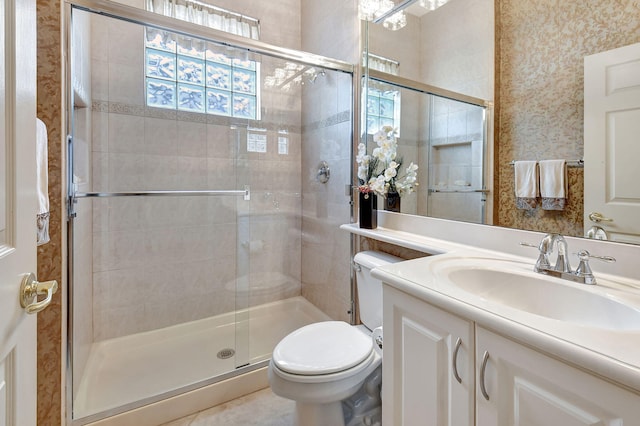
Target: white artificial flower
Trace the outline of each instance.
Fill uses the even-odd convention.
[[[362,165],[358,167],[358,178],[363,181],[366,181],[367,179],[368,170],[368,166],[364,166]]]
[[[387,134],[381,130],[380,130],[374,134],[373,137],[374,142],[375,142],[380,146],[383,142],[387,140]]]
[[[369,187],[370,185],[371,190],[380,195],[384,195],[384,194],[386,190],[384,176],[376,176],[378,177],[371,178],[369,182]]]
[[[356,159],[357,163],[361,164],[366,156],[366,147],[364,143],[360,143],[358,146],[358,153],[356,157]]]
[[[374,157],[381,161],[385,161],[387,156],[385,150],[382,148],[378,147],[373,150],[372,155]]]
[[[384,177],[385,181],[389,182],[391,179],[396,177],[397,175],[397,170],[394,168],[393,168],[390,167],[385,170]]]
[[[418,166],[412,163],[405,169],[404,177],[399,177],[400,163],[396,162],[398,145],[396,136],[397,130],[391,126],[383,126],[380,130],[373,135],[373,140],[377,145],[369,156],[366,153],[366,146],[363,142],[358,145],[358,154],[356,158],[358,166],[358,177],[364,184],[360,187],[363,192],[373,192],[384,197],[390,188],[394,188],[401,196],[413,192],[418,184],[417,181],[417,172]],[[370,170],[374,164],[377,166],[375,170]]]
[[[397,177],[397,169],[399,165],[394,161],[391,161],[385,171],[384,174],[385,181],[388,182],[393,178]]]

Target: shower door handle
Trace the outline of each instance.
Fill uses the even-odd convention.
[[[58,284],[56,280],[42,282],[36,281],[34,272],[33,273],[25,274],[21,283],[20,298],[20,304],[28,314],[34,314],[39,312],[46,308],[51,303],[53,295],[58,290]],[[46,294],[46,297],[41,301],[37,301],[37,296]]]

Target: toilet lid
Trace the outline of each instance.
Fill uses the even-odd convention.
[[[273,354],[273,361],[278,368],[288,373],[303,375],[318,375],[334,373],[348,369],[364,361],[370,354],[373,349],[372,338],[343,321],[326,321],[305,326],[293,332],[284,338],[275,348]]]

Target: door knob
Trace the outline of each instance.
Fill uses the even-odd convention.
[[[20,296],[20,304],[25,309],[28,314],[33,314],[39,312],[45,308],[51,303],[53,295],[58,290],[58,284],[56,280],[42,282],[38,282],[35,277],[35,274],[31,273],[24,275],[21,285]],[[37,301],[37,296],[46,294],[46,297],[41,301]]]
[[[590,220],[597,223],[602,222],[613,222],[613,219],[605,217],[601,213],[597,212],[591,212],[588,217]]]

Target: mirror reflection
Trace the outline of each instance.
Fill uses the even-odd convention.
[[[375,133],[383,126],[394,128],[397,142],[397,161],[403,165],[413,162],[418,165],[417,176],[418,185],[416,191],[400,197],[400,212],[480,223],[488,223],[487,198],[490,194],[485,187],[485,169],[486,134],[485,107],[429,93],[427,86],[421,90],[402,87],[391,78],[380,75],[380,79],[370,76],[367,92],[366,127],[370,146],[376,146]],[[377,203],[390,211],[387,201]]]
[[[585,58],[599,58],[611,50],[640,42],[640,4],[632,0],[596,2],[576,2],[505,0],[452,0],[431,11],[418,1],[395,1],[405,14],[406,25],[394,31],[384,25],[379,16],[366,25],[366,52],[397,64],[392,69],[400,78],[485,101],[488,123],[484,163],[484,187],[487,191],[483,222],[507,227],[607,239],[624,242],[640,242],[640,222],[637,210],[619,212],[620,205],[640,206],[640,191],[633,184],[638,169],[616,161],[612,158],[638,158],[640,153],[631,138],[639,133],[640,105],[626,105],[625,115],[597,110],[604,100],[585,99]],[[518,208],[516,203],[514,161],[539,161],[563,158],[571,166],[584,159],[585,167],[566,167],[566,202],[562,210],[545,210],[541,205],[529,210]],[[414,203],[406,202],[401,212],[437,216],[443,210],[436,205],[422,209],[416,207],[431,195],[428,191],[439,179],[429,181],[433,156],[422,155],[419,163],[422,173],[421,187]],[[620,91],[638,90],[640,83],[631,76],[640,74],[629,68],[619,72],[617,84]],[[405,108],[403,98],[399,142],[402,146],[404,121],[418,120],[413,108]],[[585,123],[584,115],[590,101],[599,116]],[[613,123],[622,140],[614,140],[602,129],[611,128]],[[623,63],[637,63],[640,54],[634,59],[629,52]],[[617,76],[603,75],[601,85]],[[600,67],[621,67],[615,62]],[[459,220],[476,220],[472,218],[450,217]],[[596,199],[597,204],[590,204],[589,198]],[[592,122],[604,123],[590,128]],[[407,209],[416,204],[415,212]],[[370,67],[378,65],[370,59]],[[428,127],[422,120],[419,126]],[[381,66],[384,73],[392,73]]]

